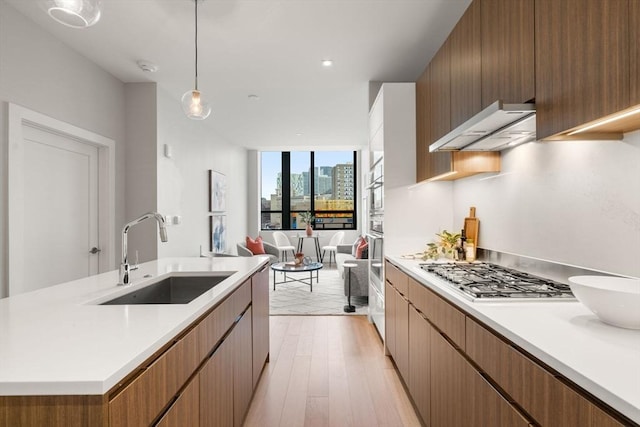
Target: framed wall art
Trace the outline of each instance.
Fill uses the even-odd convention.
[[[210,251],[213,253],[225,253],[226,249],[226,215],[212,215],[210,218]]]
[[[209,169],[209,181],[210,189],[209,208],[210,212],[222,212],[226,211],[226,176],[218,172]]]

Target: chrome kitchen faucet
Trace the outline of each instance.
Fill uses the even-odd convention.
[[[127,240],[128,232],[131,227],[144,221],[150,218],[154,218],[158,222],[160,238],[162,242],[167,242],[167,234],[164,217],[156,212],[149,212],[128,223],[123,227],[122,234],[122,261],[119,270],[119,279],[118,286],[130,285],[130,275],[131,267],[128,261],[128,255]]]

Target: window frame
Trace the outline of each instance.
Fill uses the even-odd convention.
[[[260,205],[260,231],[266,231],[273,230],[290,231],[301,230],[298,228],[292,228],[292,215],[308,211],[306,210],[295,210],[291,209],[291,183],[290,179],[291,169],[291,155],[292,151],[281,151],[281,171],[282,199],[281,201],[282,209],[278,210],[266,210],[263,208],[262,201],[264,197],[261,184]],[[358,205],[357,201],[358,194],[357,151],[352,151],[353,155],[353,210],[324,210],[316,211],[315,206],[316,192],[315,177],[315,155],[316,151],[309,150],[310,160],[309,182],[310,190],[310,211],[314,217],[312,227],[317,230],[315,218],[317,214],[352,214],[351,228],[321,228],[318,230],[357,230],[358,226]],[[263,228],[263,214],[281,214],[281,229]],[[263,177],[261,172],[260,180],[262,184]],[[262,163],[262,151],[261,153],[261,165]]]

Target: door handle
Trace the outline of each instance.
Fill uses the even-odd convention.
[[[101,249],[97,248],[98,247],[94,247],[90,249],[89,253],[93,254],[97,254],[97,253],[101,252]]]

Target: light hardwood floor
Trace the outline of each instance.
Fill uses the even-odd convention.
[[[368,426],[420,426],[419,421],[390,359],[384,355],[383,346],[377,333],[365,316],[270,316],[270,362],[266,365],[243,426]]]

